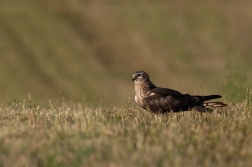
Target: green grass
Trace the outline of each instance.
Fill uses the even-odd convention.
[[[242,166],[252,166],[252,127],[251,125],[252,113],[249,96],[244,103],[234,104],[230,103],[228,107],[210,114],[194,112],[172,113],[161,115],[155,115],[143,110],[128,104],[120,108],[112,107],[100,107],[94,108],[79,104],[67,104],[63,101],[61,105],[56,105],[52,102],[46,108],[41,108],[32,101],[25,102],[21,101],[11,101],[6,104],[2,104],[0,108],[0,166],[44,166],[48,167],[69,166],[75,167],[80,166],[169,166]]]

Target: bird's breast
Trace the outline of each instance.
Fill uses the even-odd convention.
[[[135,96],[135,100],[138,104],[138,98],[136,94]]]
[[[145,88],[146,87],[144,87],[140,84],[135,84],[135,91],[136,95],[135,96],[135,100],[139,105],[143,106],[143,99],[147,96],[147,92]]]

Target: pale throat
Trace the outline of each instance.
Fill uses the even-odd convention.
[[[142,99],[147,96],[148,92],[150,89],[150,88],[148,84],[140,83],[135,83],[135,92],[137,97],[135,97],[139,100]]]

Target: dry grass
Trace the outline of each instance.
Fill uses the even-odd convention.
[[[72,105],[64,103],[57,107],[51,103],[49,107],[41,109],[32,102],[26,104],[23,102],[11,102],[0,106],[0,166],[56,166],[69,166],[73,167],[78,166],[194,166],[252,166],[252,128],[251,124],[252,116],[251,106],[247,103],[243,103],[234,105],[232,104],[227,108],[221,111],[217,111],[211,114],[204,114],[196,112],[172,113],[165,115],[154,115],[148,112],[134,108],[129,108],[131,105],[120,108],[104,108],[100,107],[96,108],[92,108],[79,105]]]
[[[132,73],[137,70],[145,70],[150,74],[153,81],[157,86],[168,87],[190,94],[223,94],[226,101],[241,101],[246,93],[246,88],[251,86],[251,50],[252,36],[251,7],[252,1],[247,0],[240,2],[233,0],[227,2],[221,1],[156,1],[132,1],[99,0],[89,1],[70,0],[62,1],[58,0],[52,1],[47,0],[35,1],[25,0],[21,1],[9,0],[0,2],[0,103],[0,166],[102,166],[243,166],[252,166],[252,144],[251,109],[250,104],[240,103],[232,105],[221,112],[210,114],[202,114],[195,112],[161,115],[156,115],[134,108],[131,104],[124,105],[128,99],[134,95],[133,85],[130,81]],[[40,108],[31,101],[27,103],[17,101],[5,102],[11,99],[24,99],[28,92],[41,104],[49,98],[56,100],[63,96],[76,102],[81,101],[82,106],[63,103],[59,105],[52,103],[47,107]],[[120,108],[108,107],[91,107],[86,104],[121,105],[125,106]],[[247,96],[252,95],[247,91]]]

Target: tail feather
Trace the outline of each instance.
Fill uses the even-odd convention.
[[[202,102],[214,99],[220,98],[223,96],[219,95],[210,95],[206,96],[193,96],[198,98],[200,102]]]
[[[210,102],[206,103],[203,103],[203,106],[208,107],[222,107],[229,106],[227,104],[220,102]]]
[[[227,104],[220,102],[207,102],[209,103],[204,103],[201,105],[195,106],[191,109],[193,110],[201,112],[211,112],[213,111],[212,108],[217,107],[224,107],[228,106]]]

